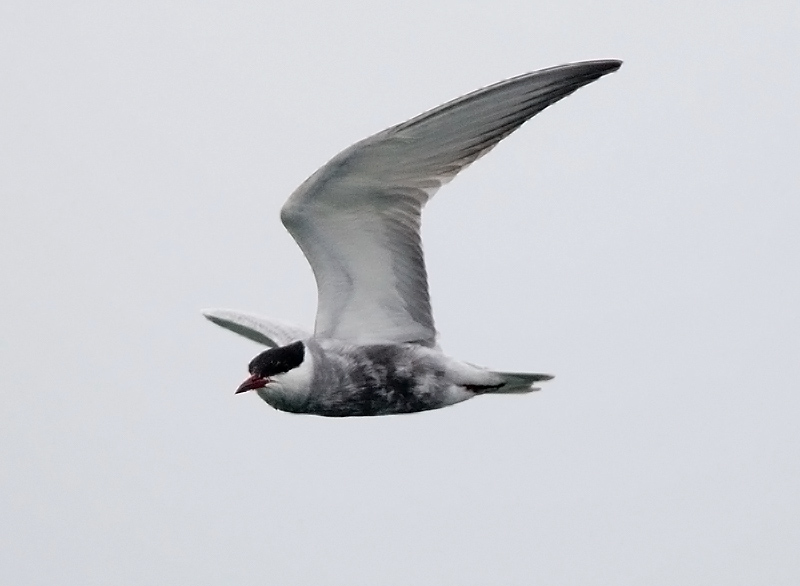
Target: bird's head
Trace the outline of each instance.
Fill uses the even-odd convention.
[[[303,364],[306,357],[306,350],[303,341],[297,341],[289,345],[267,350],[256,356],[250,363],[248,368],[251,376],[240,385],[236,392],[238,394],[246,391],[262,389],[274,383],[281,383],[282,379],[286,378],[286,375]]]

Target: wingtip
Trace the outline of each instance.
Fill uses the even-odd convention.
[[[614,59],[600,59],[596,60],[584,61],[570,63],[564,66],[575,66],[585,68],[589,68],[592,72],[601,76],[617,71],[622,66],[623,62],[622,60]]]
[[[614,59],[603,59],[599,60],[584,62],[587,65],[594,66],[596,72],[601,76],[615,72],[622,66],[623,62],[622,60]]]
[[[236,315],[233,310],[214,308],[200,309],[201,315],[214,324],[224,328],[228,328],[228,323],[236,321]]]
[[[572,62],[533,72],[527,75],[534,75],[545,74],[552,72],[563,75],[566,75],[568,79],[577,80],[581,80],[579,86],[584,85],[616,71],[622,66],[623,61],[615,59],[600,59],[598,60],[593,60]]]
[[[206,308],[200,310],[201,315],[210,321],[215,322],[220,319],[220,315],[224,310],[215,309],[211,308]]]

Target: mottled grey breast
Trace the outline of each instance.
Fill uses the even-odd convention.
[[[332,416],[350,416],[416,412],[440,407],[442,393],[449,383],[445,377],[445,372],[437,362],[418,355],[408,345],[369,345],[349,348],[344,352],[336,352],[328,348],[323,349],[312,343],[311,348],[315,356],[315,372],[312,385],[312,392],[306,407],[310,412]]]

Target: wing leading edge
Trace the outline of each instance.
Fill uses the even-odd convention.
[[[286,202],[281,213],[283,223],[300,246],[313,269],[318,288],[318,308],[314,336],[335,338],[356,343],[416,343],[434,347],[436,336],[419,231],[422,208],[438,189],[537,113],[586,84],[618,69],[622,62],[608,60],[568,64],[523,75],[480,89],[361,141],[340,153],[303,183]]]

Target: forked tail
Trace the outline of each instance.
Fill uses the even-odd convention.
[[[492,389],[488,389],[484,392],[499,394],[511,394],[526,393],[541,390],[533,384],[550,380],[555,377],[553,375],[537,373],[522,373],[496,372],[496,374],[502,377],[505,381],[503,385]]]

